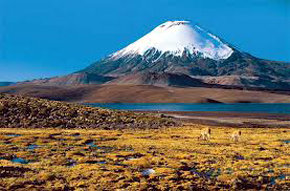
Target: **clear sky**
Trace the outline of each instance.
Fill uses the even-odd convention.
[[[219,36],[229,43],[255,56],[267,59],[290,62],[290,0],[0,0],[0,81],[16,81],[67,74],[79,70],[138,39],[158,25],[168,20],[189,20],[200,25],[204,28]]]

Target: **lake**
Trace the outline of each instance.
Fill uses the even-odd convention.
[[[233,112],[256,113],[269,113],[286,114],[290,114],[290,104],[268,104],[248,103],[226,104],[199,104],[177,103],[139,103],[93,103],[88,105],[96,107],[100,107],[112,109],[125,110],[153,111],[212,111]]]

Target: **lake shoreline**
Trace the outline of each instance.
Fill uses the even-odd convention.
[[[250,128],[290,128],[290,114],[281,114],[259,113],[254,113],[232,112],[215,112],[211,111],[204,112],[200,111],[196,112],[192,111],[160,111],[162,112],[154,111],[136,111],[134,112],[147,113],[161,113],[166,115],[180,120],[183,122],[193,123],[197,124],[215,126],[227,126],[231,127]]]
[[[229,104],[219,103],[92,103],[90,104],[85,104],[83,105],[94,107],[98,107],[111,109],[135,111],[143,111],[176,112],[219,112],[226,113],[224,112],[233,113],[231,112],[240,113],[248,113],[256,115],[260,113],[273,114],[290,114],[290,103],[233,103]]]
[[[290,104],[217,104],[183,104],[177,103],[173,104],[153,103],[149,104],[141,103],[137,104],[129,103],[120,103],[102,104],[96,103],[94,104],[87,104],[92,107],[101,107],[125,111],[128,110],[133,112],[148,113],[155,113],[164,114],[164,116],[168,116],[186,123],[193,123],[202,125],[219,126],[225,126],[241,128],[290,128]]]

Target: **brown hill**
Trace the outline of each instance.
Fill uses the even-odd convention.
[[[159,127],[176,125],[177,123],[173,120],[162,115],[129,112],[130,111],[118,111],[92,107],[88,107],[81,105],[54,101],[50,101],[43,99],[31,98],[19,96],[0,94],[0,128],[86,128],[114,129],[133,128],[157,128]]]
[[[148,85],[118,85],[114,84],[100,85],[89,85],[67,86],[30,85],[26,84],[27,85],[20,85],[4,87],[0,87],[0,92],[23,95],[62,101],[89,103],[111,103],[115,102],[132,103],[213,103],[217,102],[226,103],[284,103],[290,103],[290,93],[286,91],[282,92],[257,91],[251,90],[226,89],[197,87],[188,88],[172,87],[164,87]]]

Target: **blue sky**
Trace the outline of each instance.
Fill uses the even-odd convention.
[[[136,40],[163,22],[170,20],[189,20],[198,24],[242,50],[250,53],[255,56],[267,59],[290,62],[290,0],[159,0],[41,0],[0,0],[0,81],[16,81],[67,74],[83,68],[95,61],[123,47]]]

